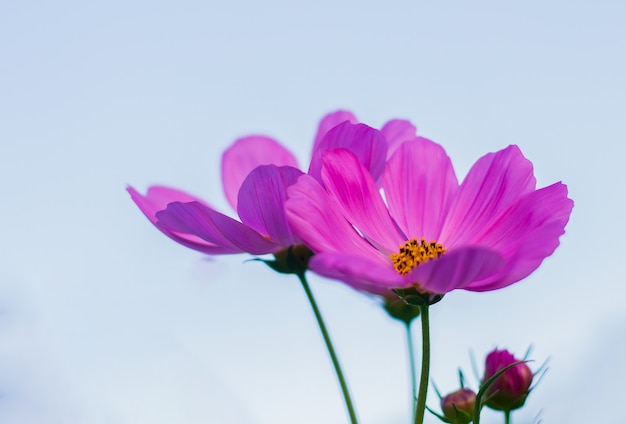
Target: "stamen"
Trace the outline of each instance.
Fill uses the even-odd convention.
[[[442,245],[433,240],[428,244],[423,237],[419,243],[416,238],[413,238],[400,247],[399,253],[389,255],[397,272],[403,275],[407,274],[415,267],[432,259],[440,257],[446,250]]]

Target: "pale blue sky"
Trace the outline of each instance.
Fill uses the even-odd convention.
[[[626,376],[625,272],[621,241],[626,240],[624,186],[626,87],[626,4],[620,1],[496,1],[368,2],[322,0],[305,4],[283,1],[215,3],[194,1],[0,2],[0,217],[4,223],[0,245],[0,417],[2,423],[96,424],[105,423],[347,423],[333,372],[310,310],[295,278],[276,275],[243,255],[209,260],[166,239],[143,217],[124,190],[128,183],[142,191],[157,182],[185,189],[229,212],[219,184],[220,153],[237,137],[257,132],[275,136],[294,151],[304,168],[318,119],[338,107],[351,110],[364,122],[376,127],[395,117],[411,119],[423,135],[443,144],[461,177],[482,154],[516,143],[534,163],[540,187],[562,179],[568,185],[576,206],[560,248],[529,279],[499,292],[483,294],[454,292],[432,309],[433,355],[432,377],[442,391],[455,390],[456,368],[462,366],[470,377],[469,349],[479,358],[497,345],[521,354],[533,343],[537,365],[550,356],[550,371],[513,422],[527,423],[540,413],[544,423],[615,422]],[[385,317],[374,301],[337,283],[311,276],[311,282],[334,338],[363,424],[407,423],[409,414],[405,345],[401,327]],[[499,416],[485,412],[483,423],[502,423]]]

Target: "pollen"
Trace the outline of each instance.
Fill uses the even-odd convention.
[[[428,243],[423,237],[419,243],[415,237],[400,246],[399,253],[389,255],[397,272],[403,275],[406,275],[415,267],[432,259],[440,257],[446,250],[442,245],[433,240]]]

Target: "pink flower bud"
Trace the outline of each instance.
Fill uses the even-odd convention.
[[[486,405],[494,410],[508,411],[520,408],[524,403],[529,392],[529,389],[533,379],[533,373],[524,362],[507,370],[496,379],[486,392],[487,400]],[[483,383],[505,367],[521,360],[516,358],[506,350],[500,350],[496,349],[487,355],[485,363],[485,371]]]
[[[462,388],[447,395],[441,399],[441,407],[444,415],[452,424],[467,424],[473,421],[472,420],[475,405],[476,395],[472,390],[466,388]]]

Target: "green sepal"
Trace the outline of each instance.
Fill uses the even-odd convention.
[[[392,289],[392,291],[398,295],[406,304],[414,306],[428,306],[436,303],[443,299],[444,295],[442,294],[436,294],[428,292],[423,292],[414,287],[410,287],[408,288]]]
[[[427,405],[425,408],[433,415],[440,419],[443,422],[451,424],[453,422],[449,420],[444,416],[437,413],[429,407]]]
[[[301,244],[290,246],[274,254],[275,260],[269,260],[257,258],[250,259],[253,261],[259,261],[264,263],[275,271],[284,274],[291,274],[302,275],[308,268],[308,261],[313,256],[313,252],[309,248]]]
[[[466,413],[457,409],[456,405],[453,405],[455,413],[455,418],[456,419],[452,420],[444,416],[437,413],[426,405],[426,408],[430,413],[434,415],[443,422],[450,424],[468,424],[472,422],[472,418]]]
[[[523,360],[512,363],[500,370],[491,377],[481,384],[480,389],[476,396],[476,400],[473,421],[474,419],[474,424],[479,424],[480,416],[480,412],[483,406],[488,399],[482,400],[482,398],[491,385],[503,374],[510,369],[518,365],[530,362],[526,360]]]
[[[440,390],[439,390],[434,381],[433,379],[431,382],[431,384],[435,392],[439,398],[440,401],[443,397],[441,394]]]
[[[257,261],[265,263],[265,264],[273,270],[279,273],[286,274],[293,274],[294,272],[290,270],[288,266],[285,264],[281,262],[279,262],[275,260],[267,260],[258,258],[254,258],[246,261],[246,262],[251,261]]]
[[[454,423],[457,424],[468,424],[472,422],[473,420],[469,413],[459,410],[455,404],[453,404],[453,408],[455,412],[455,419]]]

